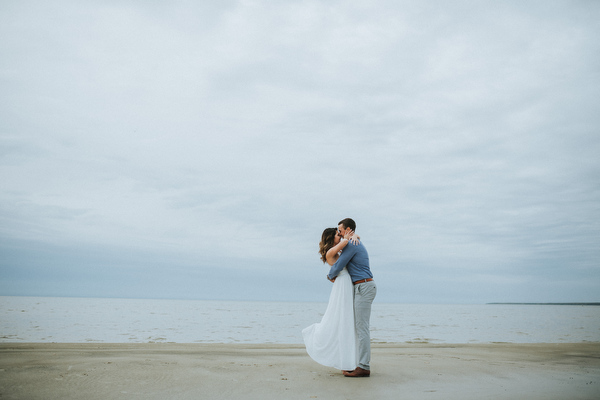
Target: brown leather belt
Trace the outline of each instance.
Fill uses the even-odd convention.
[[[353,282],[354,285],[367,282],[373,281],[373,278],[368,278],[366,279],[359,280],[355,282]]]

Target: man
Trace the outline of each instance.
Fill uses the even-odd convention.
[[[328,279],[333,282],[339,273],[346,267],[354,285],[354,308],[355,326],[358,342],[358,365],[354,371],[343,371],[344,375],[348,377],[370,377],[370,332],[369,327],[371,310],[371,306],[376,294],[377,289],[370,270],[368,254],[362,242],[356,244],[349,242],[342,252],[338,260],[331,268],[327,276]],[[355,231],[356,225],[352,219],[346,218],[338,223],[338,227],[337,234],[342,237],[349,231]]]

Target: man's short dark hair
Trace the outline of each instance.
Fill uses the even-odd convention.
[[[340,225],[340,224],[344,226],[344,228],[349,228],[353,231],[357,230],[356,229],[356,225],[355,221],[350,218],[346,218],[344,219],[337,224]]]

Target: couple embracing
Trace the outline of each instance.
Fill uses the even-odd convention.
[[[338,228],[327,228],[323,232],[319,250],[322,261],[328,263],[331,267],[327,277],[333,284],[328,305],[320,323],[313,324],[302,331],[307,352],[317,363],[342,370],[346,377],[370,377],[370,336],[369,325],[372,303],[375,297],[377,289],[370,270],[368,254],[359,237],[355,234],[356,224],[352,219],[346,218],[338,223]]]

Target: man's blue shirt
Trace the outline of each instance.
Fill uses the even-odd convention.
[[[331,268],[327,276],[331,279],[336,277],[346,266],[353,282],[364,279],[373,278],[373,276],[370,270],[368,253],[362,242],[356,245],[351,242],[343,249],[342,253],[336,262]]]

